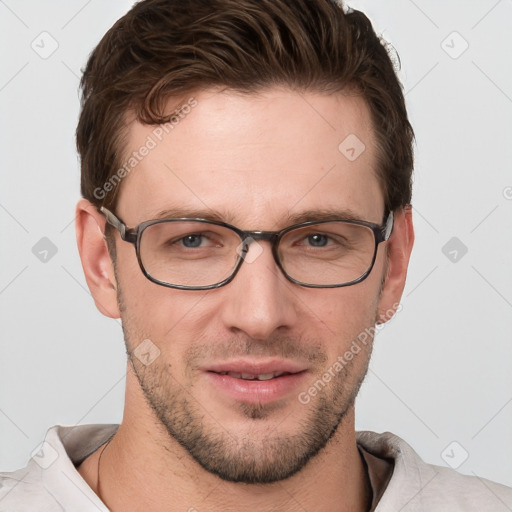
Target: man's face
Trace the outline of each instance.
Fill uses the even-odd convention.
[[[369,344],[330,377],[307,404],[298,399],[348,350],[358,334],[375,323],[381,285],[385,269],[384,245],[380,246],[375,267],[366,280],[353,286],[330,289],[304,288],[288,281],[274,262],[269,241],[252,245],[247,259],[232,282],[218,289],[203,291],[174,290],[150,282],[140,271],[133,246],[121,241],[117,233],[117,280],[124,332],[133,369],[148,404],[170,436],[181,444],[205,469],[227,480],[250,483],[278,481],[295,473],[326,445],[344,417],[352,422],[353,401],[366,372],[371,349]],[[155,127],[133,123],[128,134],[127,155],[141,147],[150,135],[158,143],[122,183],[116,213],[130,228],[170,210],[178,217],[208,217],[214,212],[226,222],[246,230],[281,230],[302,213],[329,210],[350,213],[358,218],[380,224],[384,213],[383,196],[375,175],[375,144],[369,114],[362,98],[345,95],[300,94],[284,89],[271,89],[257,96],[211,91],[195,95],[198,104],[159,143],[154,134]],[[160,354],[149,366],[142,363],[132,352],[146,338],[159,349]],[[353,133],[367,148],[354,160],[351,152],[341,153],[338,145]],[[256,374],[266,379],[277,371],[289,373],[266,380],[246,380]]]

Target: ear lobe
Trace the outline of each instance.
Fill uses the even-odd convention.
[[[377,324],[381,324],[386,322],[391,319],[399,307],[400,301],[405,284],[408,265],[414,241],[414,232],[412,220],[412,208],[409,206],[395,212],[394,217],[394,227],[393,232],[387,243],[388,245],[388,265],[379,303]]]
[[[75,224],[78,249],[87,284],[99,311],[106,316],[112,318],[121,318],[118,305],[116,283],[113,265],[108,252],[107,242],[104,237],[105,218],[89,200],[82,199],[77,203]]]

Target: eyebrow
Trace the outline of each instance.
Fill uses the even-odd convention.
[[[279,224],[285,227],[296,224],[313,221],[340,220],[365,220],[361,214],[358,214],[352,210],[347,208],[343,209],[333,208],[322,208],[320,209],[310,209],[294,213],[290,211],[280,220]],[[211,221],[232,224],[236,224],[236,220],[234,215],[207,208],[203,209],[194,209],[184,207],[180,208],[171,208],[159,211],[156,215],[150,218],[155,219],[182,218],[197,218]]]
[[[290,224],[297,224],[305,222],[314,221],[337,220],[364,220],[362,216],[349,209],[332,209],[326,208],[324,209],[315,209],[307,210],[293,214],[289,213],[287,219]]]
[[[224,215],[220,212],[208,208],[206,209],[193,209],[184,207],[186,208],[172,208],[159,211],[155,216],[151,217],[152,219],[189,218],[198,218],[218,222],[222,222],[226,223],[229,216]]]

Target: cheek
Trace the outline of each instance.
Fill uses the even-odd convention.
[[[326,352],[329,360],[327,371],[337,362],[342,364],[344,370],[339,374],[343,381],[357,379],[364,372],[369,360],[373,343],[373,330],[377,313],[377,302],[362,292],[339,298],[338,302],[332,300],[330,312],[332,320],[329,325],[328,338],[324,340]]]
[[[305,322],[320,330],[327,337],[345,341],[356,335],[370,325],[374,324],[376,316],[378,301],[378,279],[373,282],[369,277],[364,281],[352,286],[337,289],[319,290],[307,297],[302,297],[301,303],[306,305],[301,316]]]
[[[199,297],[187,296],[184,292],[156,284],[147,279],[140,268],[134,251],[128,246],[128,250],[118,251],[117,266],[117,277],[122,309],[123,324],[128,328],[131,336],[141,334],[151,339],[160,340],[186,317],[188,312],[192,310]]]
[[[137,278],[130,280],[120,278],[124,305],[125,309],[122,316],[123,325],[128,344],[134,348],[142,340],[148,338],[157,345],[166,360],[175,362],[181,359],[180,355],[186,351],[193,344],[204,338],[207,333],[212,330],[211,325],[215,310],[208,303],[208,292],[198,291],[182,291],[165,287],[152,283],[141,274],[143,281]]]

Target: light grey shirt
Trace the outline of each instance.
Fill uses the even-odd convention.
[[[374,501],[372,511],[381,512],[512,512],[512,489],[475,476],[463,476],[452,469],[426,464],[405,441],[390,433],[357,432],[357,443],[366,463],[373,491]],[[115,433],[119,425],[81,425],[72,427],[56,426],[49,429],[40,450],[32,457],[25,468],[9,473],[0,473],[0,512],[108,512],[107,508],[78,473],[77,466]]]

